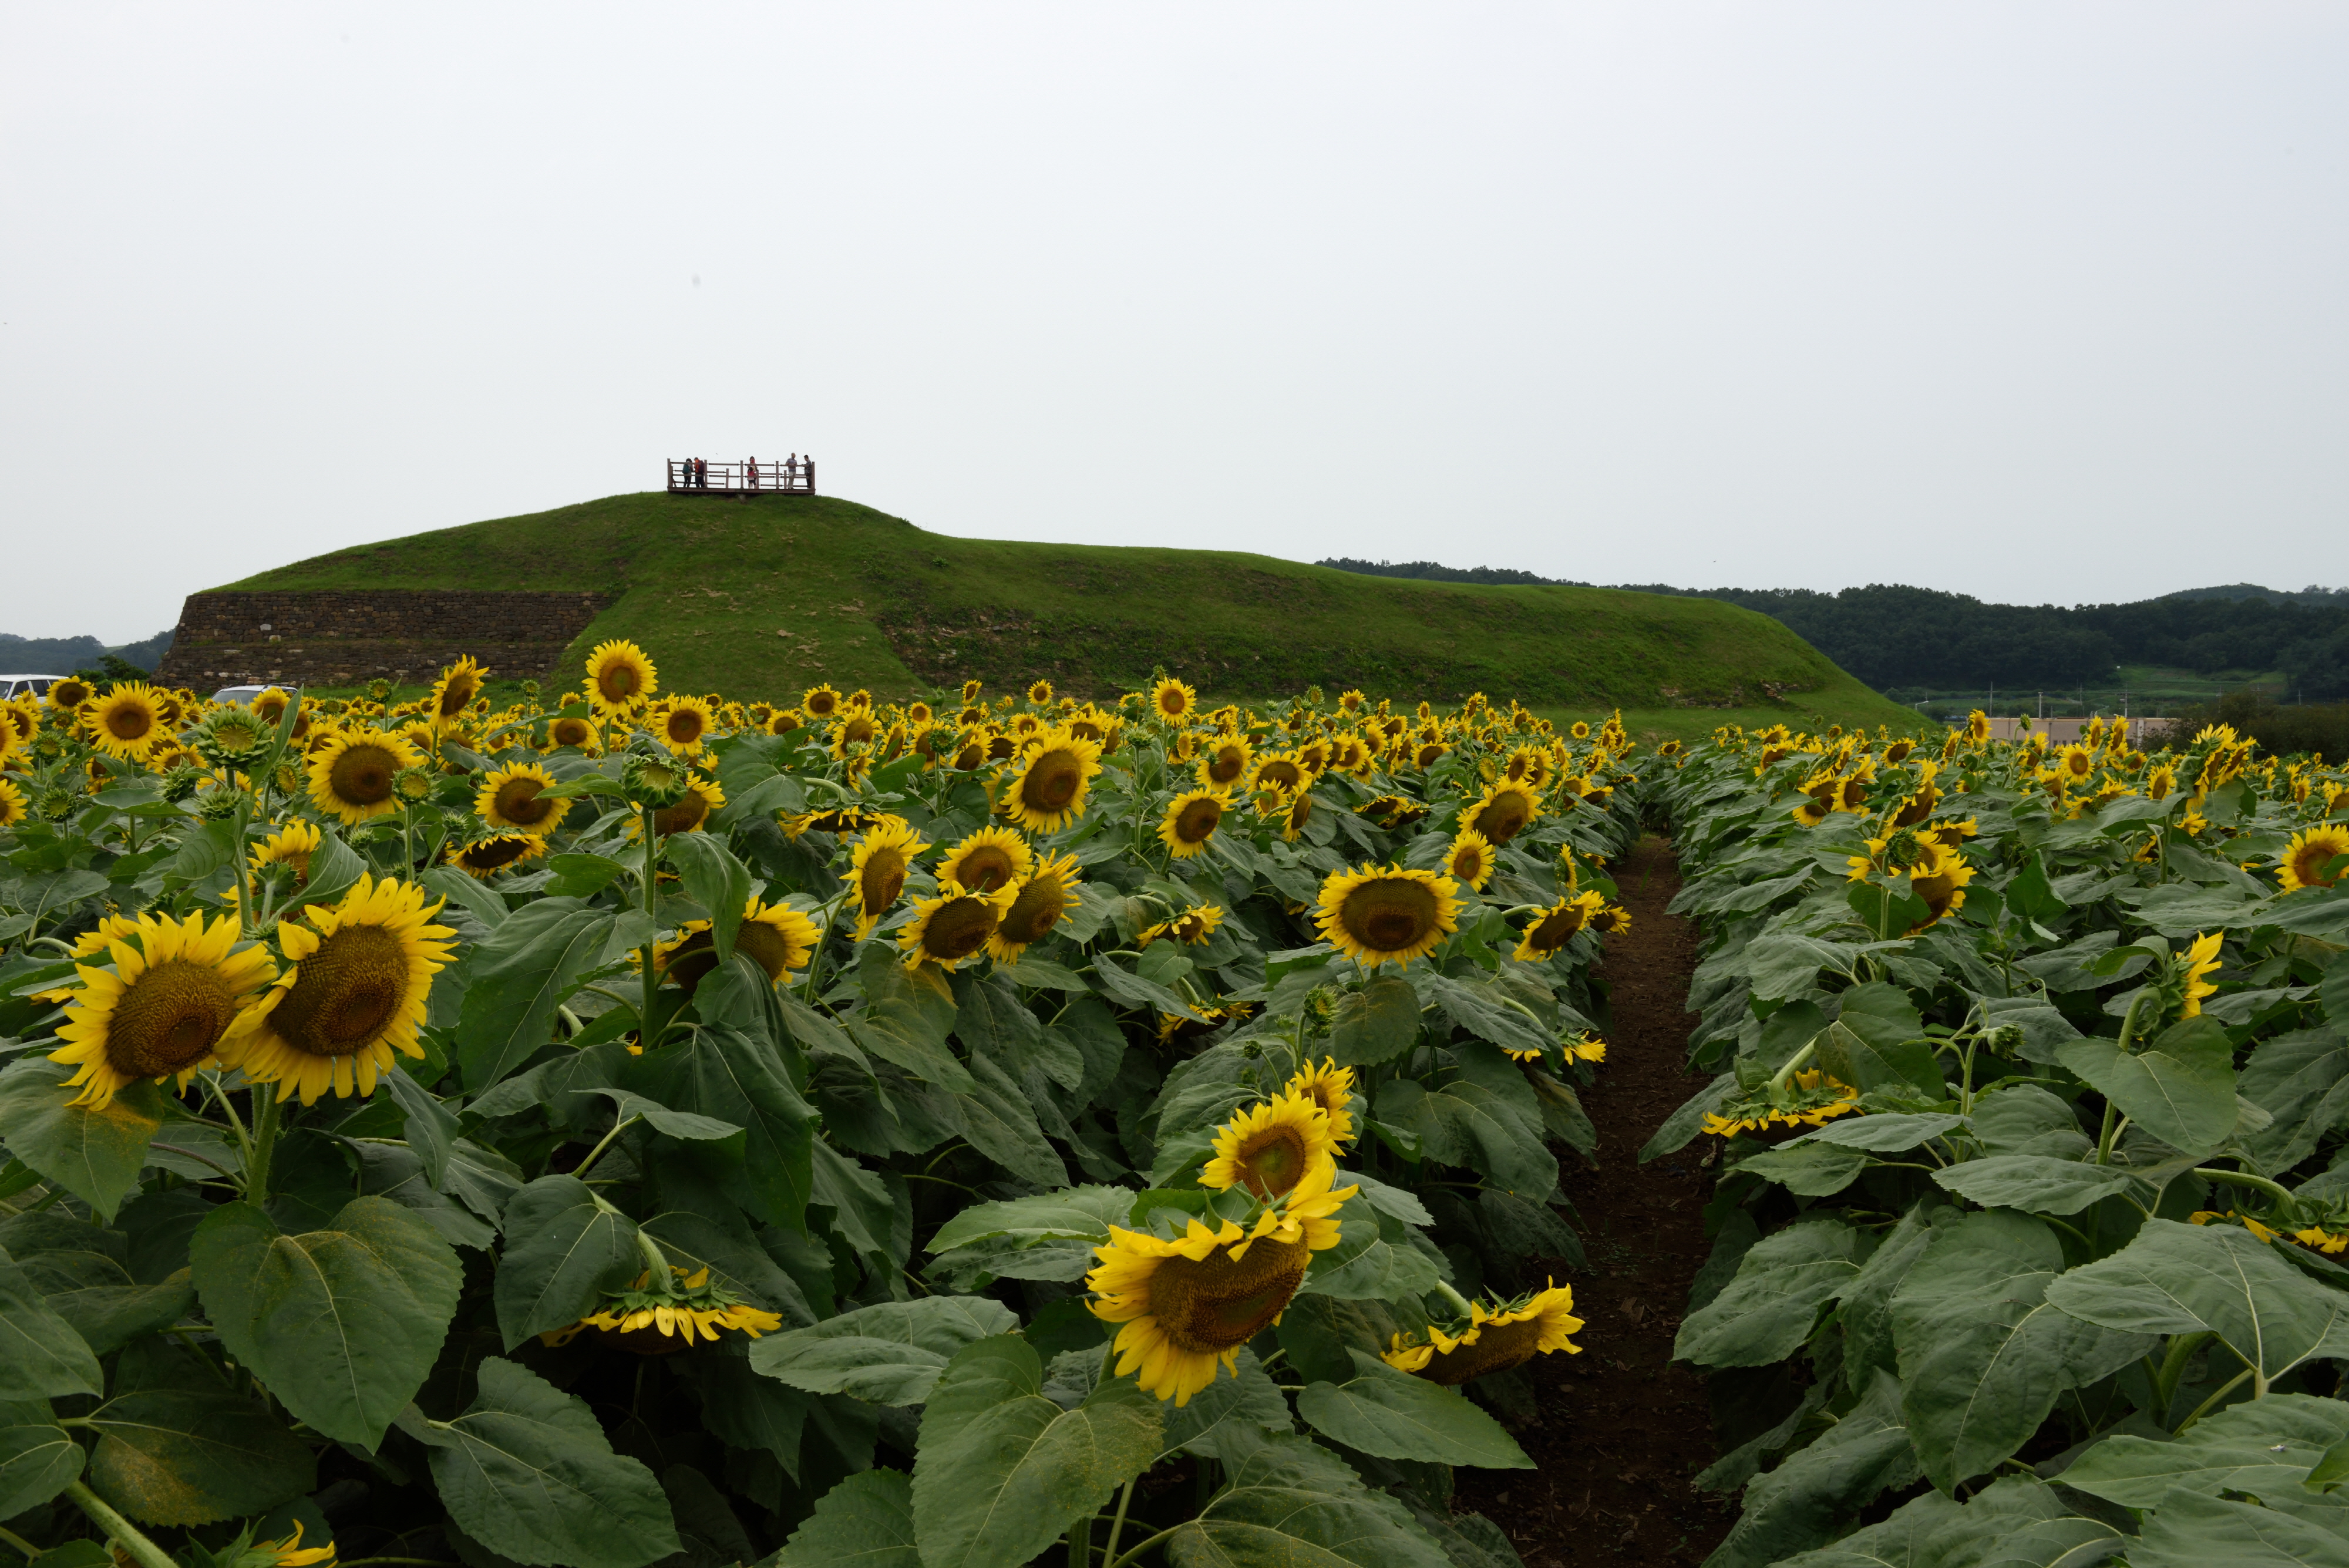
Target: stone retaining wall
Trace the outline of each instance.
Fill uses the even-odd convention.
[[[554,673],[566,647],[615,597],[599,593],[383,589],[201,593],[188,597],[170,650],[156,672],[159,682],[207,691],[223,685],[264,681],[315,686],[359,686],[379,678],[399,684],[428,682],[458,657],[470,654],[502,679],[544,678]]]

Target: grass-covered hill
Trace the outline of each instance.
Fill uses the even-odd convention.
[[[1248,554],[974,540],[937,535],[853,502],[826,497],[734,500],[651,493],[615,496],[540,514],[477,523],[339,551],[224,586],[233,589],[417,588],[607,591],[619,597],[570,652],[574,661],[603,639],[631,638],[654,655],[664,685],[750,698],[789,699],[820,680],[890,697],[976,674],[999,688],[1042,674],[1074,695],[1115,695],[1162,666],[1216,697],[1266,697],[1319,685],[1449,702],[1474,690],[1561,716],[1621,707],[1638,726],[1687,735],[1725,721],[1913,724],[1916,713],[1884,701],[1769,617],[1710,600],[1571,587],[1484,587],[1371,577]]]

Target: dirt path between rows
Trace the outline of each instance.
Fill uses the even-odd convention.
[[[1696,1018],[1683,1011],[1688,983],[1698,955],[1692,923],[1663,912],[1682,884],[1670,842],[1649,835],[1613,869],[1633,922],[1629,932],[1610,939],[1600,973],[1611,987],[1608,1059],[1582,1100],[1600,1136],[1600,1169],[1570,1160],[1564,1184],[1589,1258],[1588,1267],[1549,1266],[1575,1293],[1583,1354],[1540,1356],[1532,1367],[1542,1412],[1515,1433],[1539,1468],[1534,1471],[1460,1471],[1457,1507],[1483,1512],[1506,1530],[1528,1568],[1563,1568],[1609,1555],[1642,1563],[1698,1563],[1714,1548],[1734,1517],[1729,1502],[1693,1491],[1692,1478],[1716,1457],[1703,1381],[1670,1355],[1692,1280],[1709,1251],[1701,1219],[1711,1174],[1696,1168],[1698,1147],[1640,1167],[1636,1154],[1664,1119],[1706,1081],[1683,1071],[1685,1046]]]

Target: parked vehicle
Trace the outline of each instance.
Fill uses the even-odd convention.
[[[0,701],[9,700],[20,695],[45,696],[51,686],[65,677],[54,674],[0,674]]]

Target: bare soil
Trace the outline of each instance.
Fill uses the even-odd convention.
[[[1600,1168],[1577,1168],[1565,1183],[1588,1254],[1588,1266],[1537,1265],[1574,1287],[1582,1354],[1542,1355],[1530,1367],[1540,1411],[1514,1428],[1537,1469],[1460,1471],[1454,1508],[1482,1512],[1506,1531],[1528,1568],[1563,1568],[1609,1555],[1641,1563],[1699,1563],[1720,1541],[1735,1516],[1729,1500],[1696,1492],[1692,1478],[1717,1457],[1703,1380],[1670,1355],[1692,1278],[1710,1251],[1701,1214],[1711,1190],[1710,1173],[1698,1168],[1696,1147],[1641,1167],[1636,1154],[1667,1116],[1706,1082],[1684,1071],[1685,1046],[1696,1018],[1684,1010],[1688,982],[1698,956],[1692,923],[1663,912],[1682,884],[1670,842],[1651,834],[1613,868],[1632,927],[1610,940],[1600,974],[1611,988],[1608,1058],[1582,1101],[1600,1136]]]

